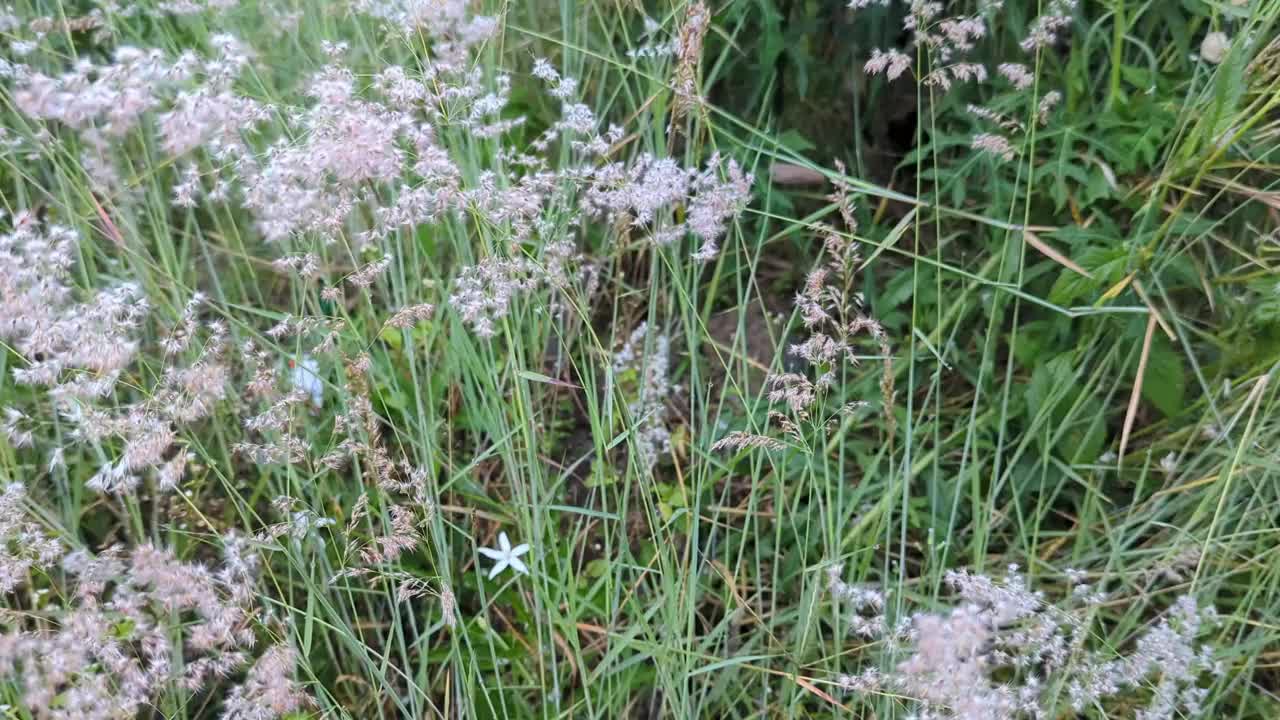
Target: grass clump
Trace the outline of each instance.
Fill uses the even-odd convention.
[[[1280,84],[1279,2],[1168,4],[845,2],[512,3],[458,0],[73,3],[23,0],[0,13],[0,484],[0,704],[22,720],[581,717],[1268,718],[1276,715],[1279,601],[1276,374],[1279,357],[1275,141]]]

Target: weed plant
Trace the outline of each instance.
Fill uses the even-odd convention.
[[[728,0],[504,2],[500,0],[16,0],[0,13],[0,713],[19,720],[398,718],[1275,718],[1280,711],[1280,380],[1279,2]]]

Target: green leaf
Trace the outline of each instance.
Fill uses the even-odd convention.
[[[1159,336],[1153,339],[1141,391],[1142,397],[1153,405],[1166,417],[1171,417],[1180,413],[1184,408],[1186,385],[1185,370],[1180,353],[1175,350],[1165,338]]]
[[[1046,320],[1039,320],[1026,323],[1018,328],[1017,341],[1013,346],[1013,351],[1018,362],[1023,365],[1030,367],[1034,366],[1037,360],[1044,355],[1049,346],[1054,334],[1052,323]]]
[[[515,374],[522,378],[531,381],[569,388],[578,388],[579,386],[563,381],[559,380],[543,374],[526,370],[520,370]]]
[[[1110,179],[1101,167],[1093,167],[1090,172],[1088,182],[1083,191],[1081,202],[1084,206],[1092,205],[1097,202],[1112,197],[1114,193]]]
[[[398,388],[393,388],[391,385],[379,384],[379,398],[386,407],[397,410],[402,411],[409,407],[409,399],[406,393]]]
[[[114,624],[111,629],[111,633],[114,638],[122,640],[127,640],[133,638],[136,628],[136,622],[131,619],[124,619]]]
[[[815,148],[814,144],[798,131],[794,129],[789,129],[777,136],[777,142],[778,144],[799,154],[802,154]]]
[[[389,326],[385,326],[379,334],[379,338],[394,350],[399,350],[402,346],[403,342],[401,329]]]
[[[1062,306],[1069,306],[1084,298],[1092,300],[1093,296],[1109,287],[1123,277],[1127,261],[1127,251],[1120,246],[1107,249],[1095,248],[1086,251],[1079,256],[1077,261],[1095,276],[1091,279],[1073,271],[1064,269],[1050,290],[1049,301]]]
[[[616,484],[620,479],[616,471],[610,463],[606,462],[592,461],[592,468],[583,481],[584,486],[588,488],[594,488]]]
[[[1106,441],[1105,413],[1102,404],[1092,397],[1082,397],[1071,352],[1064,353],[1037,367],[1026,393],[1030,415],[1042,422],[1037,436],[1052,443],[1051,449],[1067,461],[1072,463],[1093,461],[1097,457]]]

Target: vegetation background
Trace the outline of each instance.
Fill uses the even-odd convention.
[[[470,188],[562,119],[562,105],[533,74],[536,57],[576,80],[580,101],[623,130],[608,159],[653,155],[699,169],[717,152],[755,176],[750,197],[709,263],[694,262],[689,240],[655,245],[640,227],[577,216],[571,206],[543,208],[540,221],[568,228],[595,273],[521,292],[489,338],[478,335],[450,299],[463,269],[510,248],[545,263],[539,242],[509,243],[509,228],[477,211],[392,231],[382,247],[362,248],[354,237],[372,214],[327,238],[308,232],[269,242],[244,207],[173,204],[182,165],[146,126],[110,142],[120,184],[94,185],[81,137],[20,110],[11,73],[1,94],[6,146],[0,177],[8,219],[25,210],[80,233],[70,279],[77,292],[136,282],[151,303],[138,354],[104,404],[141,403],[160,385],[167,359],[153,347],[182,322],[194,291],[205,295],[200,322],[224,322],[233,365],[271,367],[281,388],[310,360],[322,399],[288,406],[288,431],[310,454],[303,462],[255,464],[240,445],[257,441],[244,420],[266,408],[238,383],[205,419],[174,430],[190,460],[175,492],[146,477],[134,492],[101,493],[88,484],[125,441],[78,442],[51,400],[13,375],[33,360],[2,332],[0,405],[22,411],[0,443],[0,481],[25,485],[24,513],[70,550],[164,546],[185,562],[217,564],[229,532],[250,538],[259,558],[253,631],[261,644],[292,647],[305,705],[243,717],[423,718],[908,717],[917,705],[901,694],[846,692],[840,678],[883,661],[879,644],[848,634],[849,618],[829,591],[829,567],[840,566],[845,583],[883,590],[889,619],[952,606],[948,569],[1003,576],[1011,564],[1051,603],[1071,597],[1071,569],[1107,594],[1088,610],[1088,648],[1124,654],[1184,595],[1217,609],[1221,621],[1202,635],[1223,671],[1194,680],[1208,691],[1198,717],[1265,719],[1280,713],[1280,437],[1276,369],[1280,362],[1279,3],[1268,0],[946,3],[946,15],[985,17],[985,33],[965,57],[990,69],[985,82],[924,83],[940,60],[903,28],[912,5],[783,0],[710,2],[697,58],[680,66],[693,3],[609,1],[482,2],[446,4],[497,22],[467,58],[486,83],[511,73],[505,116],[526,118],[500,140],[442,124],[437,133]],[[428,68],[441,38],[392,30],[357,3],[262,2],[127,5],[17,0],[5,32],[10,61],[66,70],[77,57],[102,62],[120,45],[206,52],[229,32],[255,51],[235,90],[263,102],[311,106],[298,89],[329,62],[325,43],[348,43],[341,56],[362,88],[384,67]],[[840,292],[882,327],[887,344],[861,340],[811,415],[787,414],[767,376],[812,372],[787,349],[809,335],[796,304],[811,270],[829,259],[828,232],[850,239],[860,254]],[[32,569],[5,599],[5,633],[55,629],[72,584],[64,564]],[[388,491],[368,453],[338,470],[319,460],[341,443],[334,423],[360,395],[369,403],[360,439],[405,472],[414,492]],[[242,668],[199,689],[168,688],[126,717],[222,718]],[[23,664],[7,658],[0,692],[9,718],[55,717],[78,680],[66,678],[41,708],[24,699]],[[1134,717],[1159,682],[1073,713],[1063,701],[1047,717]],[[268,335],[285,317],[343,321],[327,355],[305,333]],[[487,576],[500,531],[528,546],[528,572]],[[1020,46],[1039,17],[1061,11],[1059,39],[1029,53]],[[897,79],[864,70],[874,51],[895,49],[915,63]],[[386,252],[390,260],[369,286],[324,296]],[[431,315],[402,329],[387,324],[396,309],[431,303]],[[307,278],[271,261],[314,252],[320,270]],[[712,448],[734,431],[773,439],[766,448]],[[1025,89],[1000,79],[996,66],[1023,62],[1032,74]],[[669,432],[669,449],[646,463],[646,432]],[[553,169],[580,161],[565,144],[545,151]],[[176,610],[167,636],[181,649],[189,617]],[[975,136],[999,132],[1011,151],[983,151]],[[361,554],[389,537],[405,541],[395,552]],[[265,123],[293,133],[283,112]]]

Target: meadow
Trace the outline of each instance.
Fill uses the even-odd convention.
[[[336,720],[470,718],[1260,719],[1280,717],[1280,0],[660,0],[17,0],[0,8],[0,712],[3,720]]]

